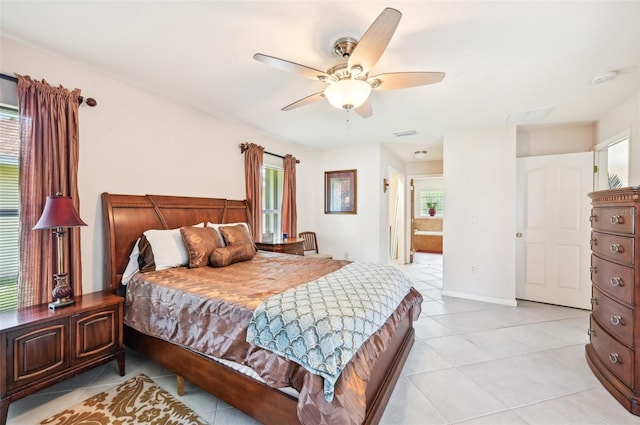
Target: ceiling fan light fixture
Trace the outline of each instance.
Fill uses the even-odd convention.
[[[366,101],[371,91],[371,88],[368,83],[362,80],[356,80],[347,79],[334,82],[327,87],[324,92],[325,96],[333,106],[339,109],[351,110],[359,107]]]

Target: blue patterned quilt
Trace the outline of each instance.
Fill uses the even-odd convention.
[[[364,342],[383,325],[410,290],[412,284],[405,275],[393,266],[371,263],[353,262],[332,273],[269,298],[255,310],[247,331],[247,342],[274,352],[301,365],[308,370],[324,378],[324,394],[327,401],[332,401],[336,382],[345,366]]]

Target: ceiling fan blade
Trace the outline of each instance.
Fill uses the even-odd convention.
[[[399,72],[397,73],[390,73],[380,74],[369,78],[369,82],[374,90],[389,90],[414,87],[437,83],[443,80],[445,76],[445,73],[439,72]],[[376,88],[376,80],[380,82]]]
[[[391,8],[385,8],[367,30],[360,40],[350,56],[348,62],[349,69],[357,65],[363,68],[362,72],[366,74],[377,62],[386,48],[392,37],[398,25],[402,15],[398,10]]]
[[[281,109],[283,111],[287,111],[292,110],[319,100],[324,98],[324,92],[318,92],[290,104]]]
[[[307,78],[318,81],[323,81],[324,79],[329,77],[325,72],[312,68],[289,61],[260,53],[255,53],[253,58],[258,61],[273,67],[284,71],[296,73]]]
[[[367,99],[362,105],[355,109],[356,113],[363,118],[367,118],[371,116],[372,116],[373,112],[370,97],[367,98]]]

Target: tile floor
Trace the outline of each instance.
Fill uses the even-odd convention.
[[[610,396],[589,370],[584,357],[584,345],[587,341],[588,311],[521,301],[517,308],[441,296],[442,278],[442,257],[438,255],[418,254],[415,264],[401,267],[424,296],[422,314],[416,324],[416,341],[382,419],[382,425],[415,424],[640,424],[640,418],[631,415]],[[10,404],[8,425],[23,425],[32,424],[130,377],[144,373],[175,395],[175,378],[171,373],[129,350],[126,354],[127,375],[123,378],[118,375],[114,361]],[[191,385],[187,385],[187,394],[180,399],[213,425],[250,425],[256,422],[235,409]]]

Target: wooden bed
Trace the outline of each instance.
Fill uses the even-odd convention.
[[[146,195],[122,195],[102,193],[104,252],[104,285],[107,290],[123,295],[125,290],[121,283],[122,274],[128,262],[130,253],[136,241],[146,229],[169,229],[202,222],[224,223],[249,222],[246,201],[210,198]],[[296,411],[297,402],[296,398],[249,377],[207,357],[185,348],[139,332],[125,325],[124,332],[124,341],[127,346],[142,354],[262,423],[276,425],[300,423]],[[405,316],[391,342],[391,347],[378,358],[366,390],[367,407],[364,424],[377,424],[380,419],[414,341],[413,312]]]

